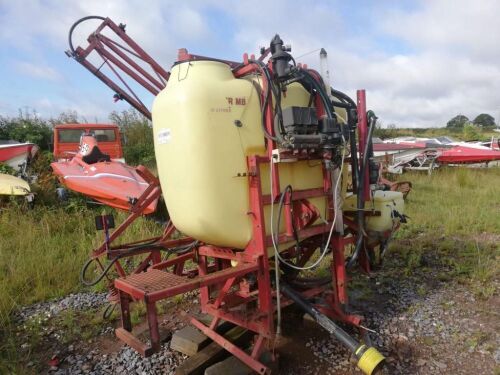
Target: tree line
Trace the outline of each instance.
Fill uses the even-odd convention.
[[[462,129],[467,125],[471,125],[486,129],[487,128],[495,128],[496,126],[494,117],[486,113],[482,113],[475,117],[474,120],[470,120],[467,116],[460,114],[454,117],[448,121],[446,127],[454,129]]]

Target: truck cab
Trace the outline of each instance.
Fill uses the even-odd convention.
[[[58,161],[72,158],[78,151],[82,134],[90,134],[94,136],[97,142],[100,151],[105,154],[110,156],[111,159],[124,162],[120,131],[118,126],[114,124],[59,124],[54,127],[54,159]]]

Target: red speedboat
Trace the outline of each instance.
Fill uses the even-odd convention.
[[[69,161],[53,162],[51,166],[59,181],[69,189],[83,194],[90,197],[99,202],[112,207],[128,211],[150,185],[137,173],[136,169],[119,161],[111,160],[109,156],[101,152],[95,139],[91,134],[82,135],[79,152]],[[156,211],[157,198],[144,211],[144,215]]]
[[[0,141],[0,163],[6,164],[18,171],[20,170],[20,166],[28,160],[38,149],[36,145],[32,143],[21,143],[14,141]]]
[[[460,146],[456,146],[449,149],[444,149],[440,151],[440,155],[436,158],[440,163],[453,164],[468,164],[483,163],[498,160],[500,160],[500,151],[492,149],[475,147]]]

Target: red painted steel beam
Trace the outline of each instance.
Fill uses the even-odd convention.
[[[194,318],[191,318],[190,322],[197,328],[210,338],[239,359],[259,374],[270,374],[270,370],[268,368],[241,349],[222,336],[217,333]]]
[[[257,66],[255,64],[251,63],[247,65],[245,65],[232,71],[235,77],[236,78],[240,78],[251,73],[253,73],[259,70]]]
[[[292,200],[293,201],[318,197],[327,196],[331,195],[330,191],[325,192],[323,188],[311,188],[313,189],[295,190],[293,191]],[[266,205],[270,205],[271,203],[271,196],[269,195],[263,195],[263,204]]]
[[[257,270],[259,267],[255,264],[247,264],[243,265],[240,265],[236,267],[226,269],[202,276],[197,277],[192,279],[188,279],[186,283],[181,285],[176,286],[167,290],[160,291],[149,293],[147,295],[147,299],[151,301],[155,301],[175,295],[203,287],[219,283],[230,278],[236,278]]]
[[[212,257],[219,259],[232,260],[240,262],[245,262],[247,263],[256,261],[257,257],[254,255],[248,254],[245,252],[235,252],[230,249],[225,248],[221,248],[209,246],[200,246],[197,252],[201,255]]]
[[[192,260],[194,257],[194,251],[191,251],[191,252],[184,254],[178,256],[172,259],[167,260],[156,264],[152,266],[153,269],[157,269],[161,270],[178,264],[182,262],[184,262],[188,260]]]
[[[162,90],[165,86],[165,82],[161,82],[156,79],[146,71],[132,59],[128,56],[110,39],[103,35],[100,35],[99,38],[103,44],[110,48],[114,52],[128,64],[130,65],[146,79],[150,82],[155,85],[157,89],[156,91]]]
[[[300,240],[303,240],[316,235],[324,233],[329,232],[331,226],[328,224],[319,224],[314,226],[313,226],[297,231],[298,236]],[[280,234],[278,237],[278,244],[289,242],[295,240],[294,236],[290,236],[285,234]],[[266,246],[269,247],[273,245],[271,235],[266,236]]]
[[[139,55],[141,59],[151,65],[152,68],[167,81],[169,80],[170,73],[165,70],[148,54],[131,38],[127,35],[125,31],[113,22],[111,19],[107,18],[105,21],[106,25],[102,25],[102,30],[107,25]]]
[[[155,96],[159,93],[159,90],[153,86],[138,74],[136,73],[128,66],[115,56],[108,51],[101,45],[97,48],[101,56],[105,57],[108,63],[110,62],[115,65],[129,76],[131,77],[148,91]],[[130,64],[129,59],[123,59],[129,64]]]
[[[149,110],[143,105],[126,92],[119,86],[115,83],[107,76],[104,74],[97,68],[88,61],[84,59],[77,59],[78,62],[93,74],[116,93],[122,96],[122,98],[126,101],[146,117],[151,120],[151,114]]]
[[[74,58],[78,62],[114,91],[118,95],[119,99],[123,99],[135,108],[146,117],[151,120],[151,114],[149,110],[138,98],[130,87],[123,81],[121,86],[101,71],[100,68],[95,66],[86,59],[94,51],[100,55],[113,71],[113,65],[118,67],[136,82],[154,95],[164,88],[171,74],[165,70],[131,38],[126,34],[124,25],[119,26],[107,17],[92,34],[88,38],[89,45],[84,49],[78,46],[75,50]],[[102,32],[107,28],[111,29],[125,46],[103,35]],[[157,76],[157,79],[138,64],[131,56],[146,63]],[[128,52],[128,56],[124,51]]]
[[[367,110],[366,99],[366,95],[365,90],[357,90],[357,105],[358,121],[359,143],[358,147],[359,151],[359,160],[362,161],[363,159],[363,155],[369,150],[365,150],[366,143],[368,134],[368,126],[366,114]],[[370,190],[369,185],[369,168],[365,168],[364,185],[364,194],[363,198],[366,202],[371,200]]]
[[[241,65],[241,64],[242,63],[233,61],[215,58],[199,55],[192,54],[188,53],[187,49],[186,48],[182,48],[178,50],[178,62],[193,61],[212,61],[224,63],[228,65],[233,69]]]

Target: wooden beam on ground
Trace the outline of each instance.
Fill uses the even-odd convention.
[[[200,375],[204,374],[205,369],[213,364],[223,360],[231,354],[216,343],[212,342],[196,354],[184,361],[176,370],[175,375]],[[234,327],[227,332],[224,337],[232,342],[236,345],[241,346],[247,345],[255,334],[241,327]]]

